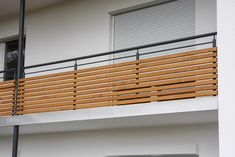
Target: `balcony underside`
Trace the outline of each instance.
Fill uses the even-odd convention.
[[[210,123],[217,122],[217,96],[207,96],[209,97],[204,97],[189,99],[170,101],[142,104],[120,106],[104,107],[84,109],[68,111],[41,113],[30,114],[26,115],[22,115],[15,117],[1,117],[0,122],[1,130],[0,135],[9,135],[11,127],[14,125],[21,125],[21,133],[24,134],[38,133],[59,132],[68,131],[89,130],[106,129],[119,128],[142,127],[151,127],[167,125],[183,125],[187,124]]]

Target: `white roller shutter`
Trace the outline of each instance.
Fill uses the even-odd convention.
[[[119,49],[147,44],[185,37],[195,35],[195,0],[177,0],[174,1],[145,8],[124,13],[120,14],[114,16],[114,41],[113,45],[114,49]]]

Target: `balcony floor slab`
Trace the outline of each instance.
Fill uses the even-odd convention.
[[[178,125],[191,124],[206,123],[217,122],[218,117],[217,113],[218,105],[218,101],[216,96],[211,96],[207,97],[203,97],[192,99],[188,99],[169,101],[130,105],[119,106],[101,107],[68,111],[63,111],[23,115],[12,117],[0,117],[0,136],[5,135],[9,135],[12,131],[11,129],[13,125],[20,125],[22,135],[23,134],[41,133],[71,131],[86,130],[108,129],[117,128],[144,127],[158,126],[169,125]]]

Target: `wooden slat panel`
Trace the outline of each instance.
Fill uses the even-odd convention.
[[[11,81],[6,81],[0,82],[0,116],[8,116],[12,115],[13,103],[15,86],[15,80],[9,80]]]
[[[132,61],[124,62],[110,65],[106,65],[58,73],[32,77],[28,78],[20,79],[18,102],[18,114],[22,114],[53,111],[66,110],[104,106],[121,105],[140,103],[146,103],[154,101],[163,101],[197,97],[200,96],[212,96],[217,94],[217,48],[208,48],[206,49],[196,50],[192,51],[165,55]],[[11,115],[14,104],[14,100],[15,80],[10,81],[0,82],[0,115]]]

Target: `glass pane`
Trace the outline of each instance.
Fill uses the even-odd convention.
[[[18,40],[13,40],[15,41],[6,42],[5,51],[5,70],[12,69],[17,67],[18,50]],[[5,75],[5,80],[9,80],[14,79],[14,72],[6,72]]]

